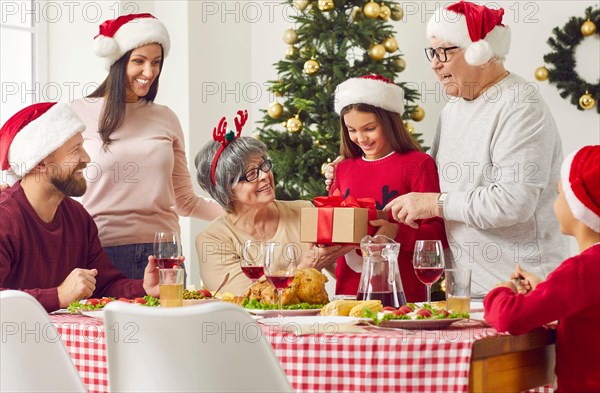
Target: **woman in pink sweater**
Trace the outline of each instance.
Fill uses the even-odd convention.
[[[131,14],[104,22],[94,40],[94,52],[103,59],[109,72],[107,78],[89,97],[72,102],[72,108],[88,126],[83,134],[85,148],[91,157],[86,173],[88,189],[81,201],[97,224],[102,245],[112,262],[130,278],[141,278],[152,248],[154,233],[158,231],[179,231],[179,215],[212,220],[224,213],[222,208],[214,201],[196,195],[193,189],[185,152],[184,137],[177,115],[167,107],[154,103],[164,59],[168,55],[170,44],[168,33],[163,24],[150,14]]]

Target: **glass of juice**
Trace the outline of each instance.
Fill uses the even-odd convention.
[[[161,307],[179,307],[183,305],[184,270],[178,266],[164,269],[159,269],[159,281],[160,303]]]
[[[459,313],[470,313],[471,284],[471,269],[446,269],[445,273],[446,306],[447,310]]]

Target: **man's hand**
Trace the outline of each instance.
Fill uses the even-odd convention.
[[[526,294],[535,289],[539,283],[543,281],[541,278],[531,273],[524,270],[517,264],[515,267],[515,273],[511,274],[511,279],[516,285],[517,292],[521,294]]]
[[[1,185],[0,183],[0,192],[7,190],[9,187],[10,189],[10,185],[6,183],[2,183]]]
[[[75,268],[57,288],[58,292],[59,305],[61,308],[65,308],[73,302],[90,297],[96,288],[96,281],[95,277],[98,273],[97,269],[85,269]]]
[[[156,263],[156,260],[154,256],[150,255],[148,258],[148,263],[146,267],[144,272],[143,285],[144,289],[148,295],[155,297],[159,297],[159,274],[158,276],[159,269]],[[184,259],[183,255],[180,259],[183,264]]]
[[[384,211],[392,210],[392,215],[395,220],[414,228],[418,228],[418,224],[414,220],[436,217],[438,213],[437,201],[440,194],[438,193],[417,193],[411,192],[395,199],[389,203],[384,207]]]
[[[327,165],[325,169],[325,178],[326,178],[325,182],[327,191],[329,191],[331,186],[332,185],[335,178],[335,170],[338,163],[344,160],[343,156],[338,156],[335,160]]]
[[[376,227],[379,227],[375,235],[383,235],[388,237],[392,239],[395,239],[398,233],[398,224],[394,222],[390,222],[386,220],[379,219],[377,220],[369,221],[369,225]]]
[[[327,246],[323,246],[315,244],[312,244],[302,261],[298,264],[298,268],[309,268],[311,267],[320,270],[335,263],[337,259],[356,247],[352,245],[341,246],[339,245]]]

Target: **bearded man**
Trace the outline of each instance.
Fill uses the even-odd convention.
[[[0,130],[0,162],[3,169],[20,179],[11,187],[0,194],[0,290],[7,289],[23,290],[34,296],[48,312],[67,307],[70,303],[92,296],[137,297],[147,295],[158,296],[158,270],[151,256],[143,280],[130,280],[114,267],[101,247],[96,226],[92,218],[82,206],[70,197],[80,197],[86,192],[86,182],[83,173],[90,158],[82,146],[83,140],[81,133],[86,127],[66,103],[38,103],[23,109],[8,120]]]

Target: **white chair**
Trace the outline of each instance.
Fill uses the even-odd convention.
[[[186,307],[157,309],[119,302],[112,302],[105,307],[104,316],[108,368],[109,388],[110,392],[292,392],[290,384],[269,342],[264,338],[260,326],[239,306],[222,302],[216,302]]]
[[[0,353],[0,392],[87,392],[56,328],[39,302],[33,297],[25,292],[10,290],[0,291],[0,314],[1,330]]]

